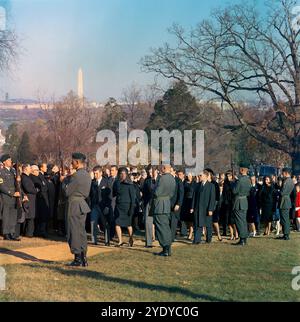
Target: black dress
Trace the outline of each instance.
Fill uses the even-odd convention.
[[[229,181],[225,179],[223,190],[222,197],[220,201],[219,209],[220,213],[220,219],[223,225],[234,225],[235,223],[233,212],[233,194],[231,185]]]
[[[127,227],[132,226],[132,219],[136,203],[136,191],[132,182],[128,180],[121,182],[119,180],[115,180],[113,188],[113,196],[116,197],[116,203],[114,211],[116,225],[123,227]]]
[[[194,220],[194,215],[195,214],[191,213],[191,209],[193,209],[193,199],[196,186],[196,184],[195,182],[191,182],[185,181],[184,184],[184,195],[183,202],[181,210],[181,220],[187,222],[193,222]]]
[[[264,185],[260,193],[260,203],[262,211],[261,222],[265,223],[272,222],[273,218],[274,209],[276,206],[274,203],[274,198],[275,190],[273,185],[270,186]]]

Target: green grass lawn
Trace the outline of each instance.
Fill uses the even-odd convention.
[[[160,258],[152,254],[160,249],[149,251],[141,247],[130,249],[125,248],[111,253],[103,254],[90,259],[88,268],[68,268],[65,263],[53,264],[45,264],[35,263],[6,266],[8,278],[7,282],[8,290],[0,293],[0,301],[300,301],[300,291],[294,291],[291,287],[292,276],[291,271],[294,266],[300,266],[300,234],[293,233],[291,241],[280,241],[262,237],[249,240],[249,245],[241,248],[234,246],[227,242],[196,246],[183,243],[174,248],[172,258]]]

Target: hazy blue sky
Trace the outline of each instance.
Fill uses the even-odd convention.
[[[173,22],[177,22],[188,28],[207,17],[213,8],[230,3],[241,2],[233,0],[123,0],[10,0],[10,7],[12,22],[22,42],[23,51],[18,64],[8,76],[0,78],[0,100],[4,97],[4,92],[9,92],[10,97],[16,97],[35,98],[38,91],[49,96],[53,94],[60,96],[72,89],[76,90],[77,71],[79,67],[83,67],[85,82],[85,94],[89,99],[103,101],[112,96],[120,99],[123,89],[133,82],[143,85],[150,84],[153,80],[153,76],[141,73],[138,63],[141,57],[148,53],[150,47],[155,47],[170,39],[167,30]]]

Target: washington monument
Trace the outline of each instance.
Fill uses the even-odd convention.
[[[83,99],[84,95],[83,84],[83,72],[81,67],[78,72],[78,97],[81,99]]]

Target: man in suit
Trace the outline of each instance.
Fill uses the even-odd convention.
[[[202,174],[202,181],[198,185],[195,192],[193,202],[193,208],[191,211],[194,215],[194,239],[193,244],[196,245],[203,243],[211,243],[212,239],[212,217],[215,210],[216,204],[216,196],[214,184],[208,181],[210,173],[205,169]],[[206,241],[201,241],[202,235],[203,227],[206,227]]]
[[[34,222],[36,211],[36,200],[37,190],[35,187],[30,175],[31,175],[31,167],[29,164],[25,164],[22,168],[21,183],[22,189],[23,191],[26,195],[28,199],[28,212],[26,212],[25,219],[25,236],[31,238],[33,237],[34,231]]]
[[[171,200],[175,192],[176,184],[174,177],[171,174],[171,165],[162,165],[162,175],[159,180],[156,188],[153,195],[153,216],[156,233],[158,240],[163,250],[157,255],[166,257],[171,255],[172,234],[170,226]]]
[[[92,212],[91,213],[91,230],[94,244],[97,245],[97,237],[98,225],[99,221],[104,229],[105,241],[105,246],[109,246],[111,238],[110,237],[110,233],[112,221],[110,207],[111,209],[111,202],[109,198],[110,190],[108,186],[108,179],[103,176],[103,171],[100,166],[96,166],[93,170],[94,176],[91,187],[91,191],[90,196]]]
[[[295,188],[294,183],[291,177],[291,172],[288,168],[284,168],[282,171],[283,179],[284,177],[283,184],[281,189],[280,206],[280,223],[282,226],[283,232],[283,236],[278,238],[279,239],[285,240],[289,240],[290,228],[290,209],[292,208],[291,195],[294,189]]]
[[[15,179],[15,175],[12,168],[12,160],[10,155],[6,154],[1,157],[0,161],[3,163],[3,167],[0,171],[0,194],[2,198],[2,224],[3,234],[4,240],[21,241],[16,235],[17,215],[17,198],[21,197],[20,193],[16,191]]]
[[[250,193],[251,187],[251,182],[248,176],[248,171],[250,166],[247,162],[240,163],[240,175],[238,179],[232,182],[232,189],[234,201],[233,202],[233,210],[236,226],[240,239],[236,245],[241,246],[246,245],[248,236],[247,218],[248,204],[248,197]]]
[[[71,252],[75,256],[74,260],[69,266],[88,266],[86,255],[87,255],[87,237],[85,227],[86,218],[88,213],[91,211],[86,201],[89,196],[91,187],[91,178],[85,169],[86,156],[81,153],[72,153],[72,167],[77,171],[71,176],[69,181],[64,181],[65,177],[61,177],[62,184],[62,188],[67,198],[67,237]]]
[[[180,220],[180,214],[184,196],[184,187],[183,182],[184,178],[184,174],[182,170],[178,170],[177,172],[172,168],[170,173],[174,176],[176,184],[175,191],[175,192],[172,199],[171,200],[171,221],[170,223],[172,235],[172,242],[174,242],[176,238],[176,234],[179,220]]]

